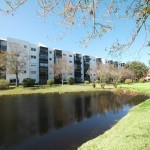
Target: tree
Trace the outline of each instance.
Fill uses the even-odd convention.
[[[135,79],[136,77],[134,72],[133,71],[128,69],[129,68],[126,68],[122,67],[124,68],[119,68],[119,72],[120,72],[122,76],[120,80],[124,82],[126,79],[136,80]]]
[[[69,65],[69,62],[64,58],[58,58],[55,63],[54,66],[54,76],[56,77],[60,77],[62,82],[62,86],[65,78],[66,79],[69,75],[71,75],[72,74],[74,70],[74,66],[73,65]]]
[[[122,72],[119,70],[122,68],[114,67],[114,65],[108,65],[109,74],[109,78],[115,88],[117,88],[117,84],[120,80],[122,76]]]
[[[104,1],[102,0],[75,0],[77,1],[71,0],[36,0],[39,5],[40,11],[39,9],[38,14],[45,18],[46,16],[56,14],[56,16],[60,16],[58,17],[61,27],[64,23],[65,24],[67,28],[74,25],[75,24],[83,24],[81,25],[90,27],[85,38],[82,43],[83,43],[86,47],[90,39],[91,40],[97,38],[101,38],[104,34],[113,29],[115,20],[124,19],[132,19],[133,23],[133,27],[131,30],[131,37],[129,41],[127,38],[127,43],[122,43],[118,40],[112,45],[110,49],[110,53],[116,53],[124,50],[129,48],[135,40],[137,36],[143,27],[147,32],[149,29],[149,23],[148,23],[150,12],[150,0],[129,0],[131,1],[123,0],[117,0],[119,1],[111,0]],[[30,0],[4,0],[5,5],[7,5],[6,9],[1,7],[0,6],[0,11],[4,13],[9,13],[13,14],[19,7],[29,1]]]
[[[97,63],[96,66],[96,76],[99,78],[100,82],[102,88],[104,88],[104,87],[106,83],[107,79],[109,79],[110,75],[109,77],[110,73],[109,75],[110,71],[109,73],[109,66],[107,64]]]
[[[86,73],[87,74],[90,76],[90,79],[93,83],[98,77],[97,71],[98,67],[96,64],[91,64],[89,68]]]
[[[15,43],[10,43],[10,50],[6,52],[6,72],[9,74],[15,74],[16,78],[16,85],[17,87],[19,83],[19,79],[18,76],[20,73],[24,73],[25,70],[26,72],[27,67],[26,69],[27,65],[27,60],[29,60],[29,56],[28,55],[25,51],[21,50],[20,45]]]
[[[123,67],[119,67],[119,68],[114,66],[114,65],[107,64],[97,63],[97,64],[92,66],[92,69],[89,69],[87,72],[87,74],[91,75],[91,71],[93,74],[93,70],[96,76],[96,78],[100,80],[101,87],[104,88],[104,84],[107,82],[112,83],[114,87],[117,87],[118,82],[122,81],[120,80],[130,79],[134,79],[135,77],[134,72],[128,69]]]
[[[142,77],[143,77],[143,75],[147,73],[149,69],[144,63],[137,61],[134,61],[126,63],[125,68],[127,68],[135,73],[136,78],[138,79]]]

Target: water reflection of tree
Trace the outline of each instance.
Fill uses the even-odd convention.
[[[56,129],[65,127],[68,125],[79,122],[86,118],[89,118],[95,115],[100,114],[105,114],[109,112],[117,113],[123,106],[123,104],[127,104],[132,106],[141,102],[148,97],[140,95],[135,96],[123,95],[117,95],[112,92],[102,92],[100,93],[96,92],[91,93],[69,94],[58,95],[60,94],[37,96],[30,96],[16,97],[4,98],[0,102],[0,145],[6,145],[8,146],[17,143],[21,142],[21,141],[30,137],[35,136],[38,134],[43,134],[49,131]]]

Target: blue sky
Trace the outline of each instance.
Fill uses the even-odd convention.
[[[85,28],[79,25],[73,27],[67,31],[65,37],[61,40],[52,40],[54,36],[54,38],[66,30],[63,27],[56,25],[56,18],[49,15],[45,22],[37,15],[38,8],[37,8],[36,4],[31,5],[31,2],[24,5],[15,12],[13,16],[11,15],[5,15],[0,12],[0,38],[5,38],[10,37],[19,39],[29,41],[36,44],[40,42],[41,43],[46,45],[52,48],[58,48],[71,51],[89,55],[96,56],[108,59],[112,59],[119,60],[125,62],[129,61],[138,60],[143,62],[147,64],[150,57],[147,53],[150,53],[150,47],[145,46],[141,49],[145,38],[145,34],[144,29],[141,31],[136,40],[129,50],[124,54],[120,57],[116,58],[112,58],[104,48],[111,46],[114,41],[115,43],[116,39],[123,41],[125,41],[130,38],[130,34],[133,30],[132,23],[133,22],[128,20],[116,21],[115,25],[115,29],[105,35],[101,39],[91,40],[87,48],[82,47],[79,43],[84,37],[86,32]],[[149,40],[150,39],[148,34],[147,36]]]

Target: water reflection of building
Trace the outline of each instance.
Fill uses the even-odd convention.
[[[132,96],[126,96],[116,95],[111,92],[94,93],[96,92],[90,94],[86,93],[78,94],[68,94],[58,95],[60,94],[52,95],[41,95],[18,97],[14,97],[13,103],[11,103],[11,97],[6,100],[0,101],[0,111],[1,109],[0,118],[0,143],[11,145],[19,142],[25,139],[39,134],[41,135],[50,131],[68,126],[71,124],[74,124],[98,114],[100,115],[109,112],[117,112],[123,105],[127,103],[131,105],[138,103],[147,98],[138,96],[135,98]],[[134,100],[130,103],[131,98]]]

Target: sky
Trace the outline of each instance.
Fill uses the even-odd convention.
[[[14,15],[2,14],[4,13],[0,12],[0,38],[4,38],[10,37],[22,40],[28,41],[35,44],[41,43],[51,48],[57,48],[70,51],[88,55],[95,56],[107,59],[111,59],[120,61],[124,62],[137,60],[143,62],[148,65],[148,60],[150,60],[150,55],[147,54],[150,53],[150,47],[144,46],[145,35],[144,29],[140,32],[134,43],[127,52],[126,52],[120,57],[113,57],[106,51],[106,47],[110,47],[117,39],[124,41],[130,39],[130,35],[133,29],[132,25],[132,21],[128,20],[116,21],[115,24],[115,28],[110,32],[106,34],[100,39],[93,40],[89,42],[88,47],[84,47],[79,44],[79,41],[83,40],[87,30],[81,25],[76,25],[71,28],[66,32],[64,37],[60,41],[55,39],[60,35],[65,32],[65,28],[60,25],[57,25],[58,21],[56,16],[52,17],[53,16],[48,16],[45,21],[40,17],[37,14],[38,9],[35,3],[30,1],[22,6],[14,12]],[[147,34],[147,39],[150,39],[149,34]]]

